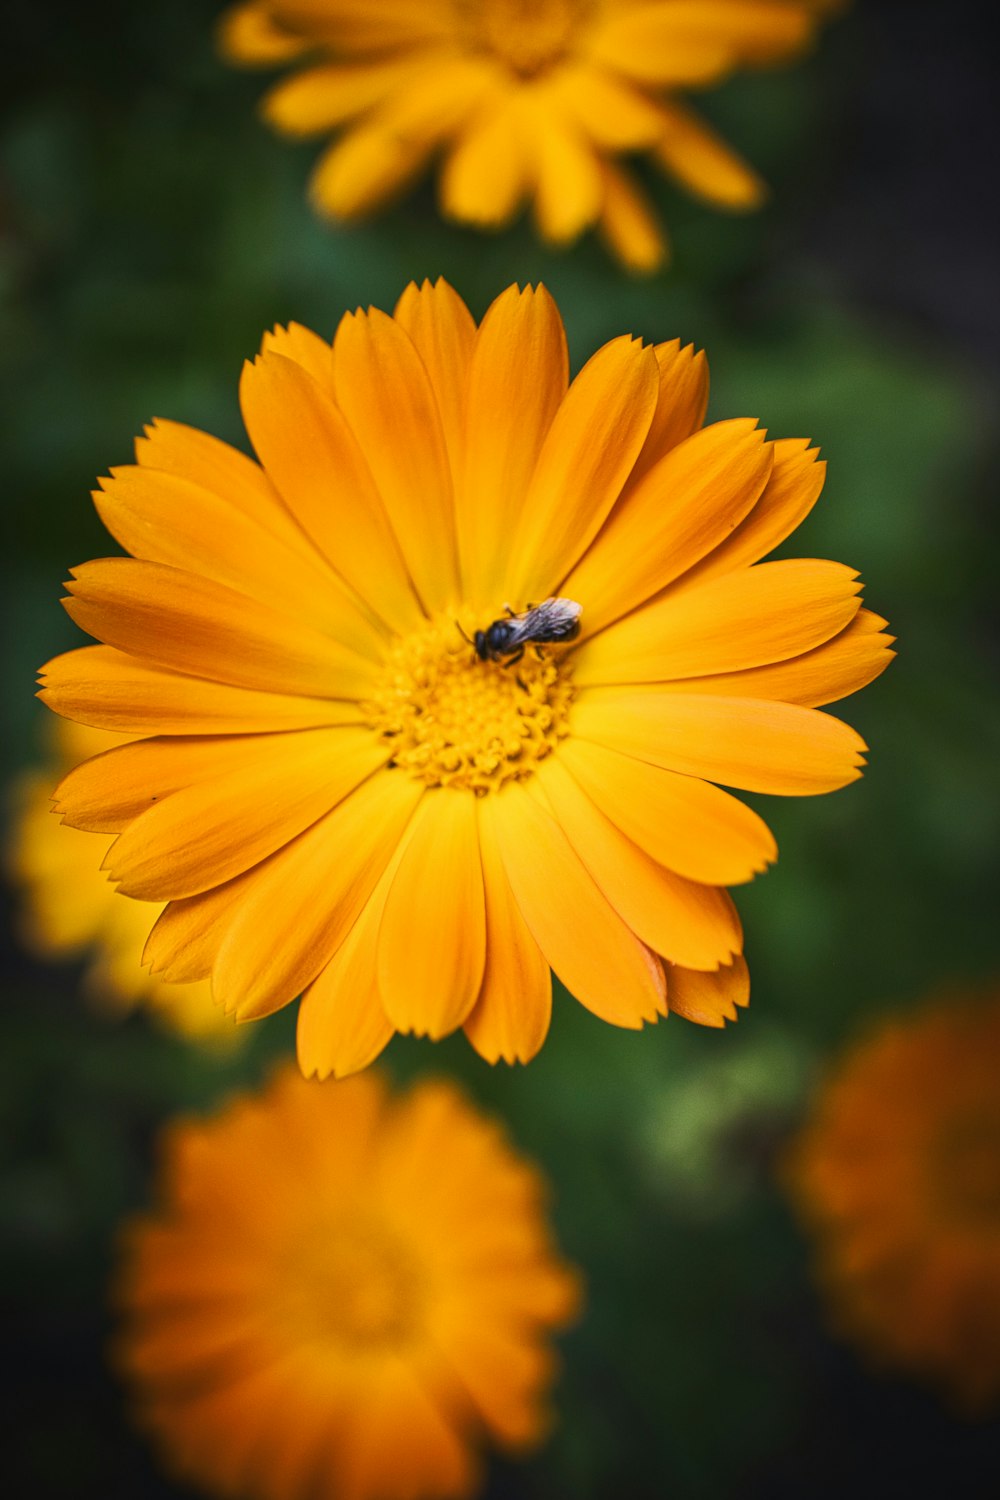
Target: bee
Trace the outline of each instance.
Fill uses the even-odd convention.
[[[481,661],[502,661],[509,666],[520,660],[527,644],[561,642],[574,639],[579,634],[582,606],[568,598],[551,597],[518,615],[507,605],[507,617],[496,620],[485,630],[476,630],[471,643]]]

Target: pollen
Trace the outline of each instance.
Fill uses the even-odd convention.
[[[564,57],[578,41],[581,24],[593,7],[589,0],[484,0],[454,0],[458,26],[471,50],[484,52],[500,60],[521,78],[530,78],[543,72]]]
[[[407,1247],[378,1220],[363,1214],[354,1219],[314,1225],[299,1243],[292,1247],[284,1265],[277,1311],[285,1328],[294,1327],[305,1341],[326,1343],[352,1354],[403,1349],[416,1335],[422,1323],[426,1289],[423,1271]]]
[[[452,618],[440,618],[418,633],[400,640],[390,654],[377,695],[363,706],[370,725],[392,748],[392,762],[429,786],[465,787],[482,796],[512,780],[525,780],[569,733],[568,716],[574,693],[569,659],[559,647],[530,645],[516,665],[480,660]]]

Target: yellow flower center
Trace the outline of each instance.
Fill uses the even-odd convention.
[[[581,23],[593,8],[593,0],[453,0],[460,33],[471,50],[488,53],[505,63],[521,77],[532,77],[559,61],[569,53],[578,37]]]
[[[952,1122],[939,1138],[934,1166],[938,1198],[951,1219],[970,1225],[1000,1231],[1000,1119],[984,1115],[968,1115]]]
[[[406,1246],[380,1222],[362,1215],[347,1222],[335,1223],[318,1228],[295,1246],[282,1272],[283,1292],[279,1314],[286,1330],[292,1321],[304,1337],[332,1344],[353,1355],[397,1349],[411,1341],[421,1324],[425,1289],[419,1267]]]
[[[518,663],[481,661],[452,618],[441,617],[414,635],[399,640],[389,657],[377,695],[364,706],[370,726],[391,745],[393,763],[429,786],[465,787],[480,795],[515,779],[525,779],[568,733],[568,712],[574,693],[569,662],[556,647],[529,645]]]

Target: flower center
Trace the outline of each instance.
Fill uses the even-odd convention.
[[[496,56],[521,77],[532,77],[561,60],[571,49],[579,33],[581,23],[593,8],[593,0],[453,0],[459,29],[469,49]]]
[[[568,711],[574,694],[570,665],[558,647],[528,645],[521,660],[510,664],[480,660],[452,618],[441,617],[419,632],[397,642],[388,660],[376,697],[363,706],[371,727],[391,745],[392,762],[429,786],[465,787],[481,795],[513,779],[525,779],[568,733]]]
[[[1000,1120],[991,1116],[970,1114],[957,1119],[939,1136],[934,1165],[938,1200],[952,1219],[971,1225],[1000,1231]]]
[[[333,1344],[352,1354],[400,1348],[412,1339],[420,1324],[424,1300],[423,1278],[407,1247],[379,1222],[362,1216],[348,1222],[319,1226],[296,1246],[283,1273],[285,1284],[281,1315],[287,1329],[289,1312],[305,1337]]]

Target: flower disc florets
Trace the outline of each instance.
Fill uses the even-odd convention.
[[[594,6],[586,0],[513,0],[489,0],[484,4],[476,0],[454,0],[458,34],[464,36],[471,51],[481,51],[499,59],[521,78],[531,78],[562,59],[570,52],[578,36],[580,23]]]
[[[552,655],[552,648],[530,646],[516,665],[480,660],[451,618],[440,618],[415,635],[399,640],[391,651],[377,696],[363,706],[370,724],[392,747],[392,762],[429,786],[465,787],[481,795],[512,780],[524,780],[568,733],[568,711],[574,695],[569,662]]]

